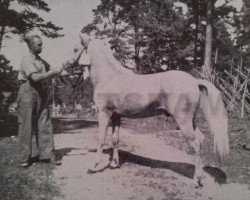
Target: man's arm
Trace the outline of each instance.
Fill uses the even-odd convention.
[[[21,69],[25,74],[27,77],[36,82],[36,81],[40,81],[47,78],[52,76],[59,75],[61,73],[62,69],[56,70],[50,70],[48,66],[45,66],[48,68],[45,70],[49,70],[49,71],[47,71],[44,73],[39,73],[35,66],[34,67],[33,60],[29,57],[25,57],[22,61],[21,65]],[[45,62],[44,64],[46,64]]]
[[[36,81],[40,81],[44,79],[48,79],[47,78],[61,74],[62,70],[62,66],[61,69],[55,70],[51,70],[51,67],[50,66],[45,60],[41,59],[41,60],[43,63],[45,67],[46,72],[44,73],[32,73],[30,76],[31,79],[36,82]]]
[[[60,71],[54,71],[50,70],[50,71],[40,74],[41,73],[32,73],[30,76],[31,79],[36,82],[39,81],[40,81],[47,78],[58,75],[62,72]]]

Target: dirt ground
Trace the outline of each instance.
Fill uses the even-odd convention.
[[[93,174],[87,174],[88,168],[94,161],[97,143],[97,125],[96,121],[87,119],[75,120],[59,120],[55,121],[56,127],[55,143],[58,157],[62,160],[62,166],[57,166],[54,170],[54,180],[61,190],[61,195],[54,198],[56,200],[104,200],[122,199],[163,200],[189,200],[200,199],[208,200],[212,199],[219,200],[247,200],[250,196],[250,152],[243,148],[246,143],[247,136],[250,124],[248,120],[230,120],[230,147],[231,151],[230,155],[221,168],[218,168],[218,163],[211,153],[211,138],[206,134],[206,143],[204,146],[203,159],[206,173],[206,177],[203,188],[195,189],[195,183],[192,178],[194,171],[194,167],[192,160],[192,153],[189,152],[189,148],[179,131],[170,131],[176,129],[171,121],[163,125],[166,119],[160,117],[156,120],[124,120],[120,133],[120,156],[121,168],[113,170],[107,167],[111,153],[111,130],[108,131],[107,142],[103,159],[103,171]]]

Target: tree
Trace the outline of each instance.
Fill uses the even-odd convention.
[[[204,65],[202,67],[202,72],[205,78],[210,79],[212,71],[212,35],[212,10],[214,6],[214,0],[207,0],[207,9],[206,26],[205,44]]]
[[[193,42],[194,58],[194,67],[198,70],[200,70],[203,64],[203,71],[207,71],[208,70],[209,74],[213,71],[217,70],[222,71],[229,66],[231,66],[232,58],[237,61],[238,57],[235,55],[239,53],[235,47],[228,27],[232,27],[235,25],[231,24],[236,20],[239,20],[238,14],[239,14],[233,6],[228,5],[229,1],[225,1],[225,3],[218,7],[214,7],[215,1],[213,0],[183,0],[183,2],[187,4],[189,12],[188,18],[189,24],[193,29],[189,37]],[[204,69],[208,65],[208,69]]]
[[[45,1],[41,0],[0,0],[0,51],[2,47],[2,42],[4,38],[8,38],[11,37],[11,34],[17,34],[23,36],[32,30],[37,29],[44,35],[47,37],[51,37],[53,38],[57,37],[62,36],[59,32],[62,28],[56,25],[51,22],[47,22],[37,14],[34,10],[39,10],[44,11],[49,13],[50,9]],[[22,9],[18,10],[11,8],[11,4],[15,2],[19,4]]]
[[[86,107],[90,105],[90,103],[93,99],[93,86],[90,80],[91,79],[86,79],[85,81],[81,75],[72,75],[64,77],[63,76],[63,80],[58,78],[55,79],[54,88],[51,88],[52,91],[54,89],[54,99],[55,104],[60,104],[62,105],[63,103],[68,106],[74,106],[75,103],[79,103],[79,102],[83,103]]]
[[[184,0],[180,1],[140,0],[137,1],[129,0],[124,1],[120,0],[102,0],[99,6],[94,11],[95,18],[92,23],[83,28],[83,32],[95,32],[98,37],[108,39],[118,59],[125,67],[132,60],[134,65],[138,71],[144,72],[160,71],[161,64],[167,64],[169,69],[179,69],[189,71],[194,68],[201,70],[202,65],[207,66],[209,74],[215,70],[223,71],[226,67],[237,65],[239,58],[239,53],[233,42],[231,35],[227,28],[236,25],[239,20],[239,14],[234,7],[228,5],[229,1],[218,7],[214,6],[216,0]],[[188,11],[185,15],[180,8],[176,7],[177,4],[184,3],[188,6]],[[187,57],[191,60],[187,62]]]
[[[1,118],[7,114],[7,109],[9,104],[15,101],[17,95],[16,91],[18,86],[17,79],[18,72],[15,70],[13,70],[13,67],[9,65],[10,61],[8,61],[5,57],[5,56],[0,54],[0,78],[1,82],[0,87],[0,118]],[[9,98],[5,98],[4,93],[7,92],[11,95],[7,97]]]
[[[17,87],[17,76],[18,72],[15,70],[13,70],[13,67],[9,65],[10,61],[5,58],[5,56],[0,54],[0,81],[1,79],[0,89],[1,93],[3,91],[15,91]]]
[[[244,13],[242,17],[241,24],[240,22],[241,27],[239,27],[239,31],[240,30],[238,34],[239,35],[238,40],[238,47],[240,47],[242,51],[243,55],[242,54],[243,58],[241,59],[243,59],[247,67],[250,63],[250,2],[246,0],[244,0],[244,5],[242,9],[243,13]]]
[[[94,11],[95,18],[92,23],[83,28],[83,32],[90,32],[95,31],[96,35],[101,38],[109,38],[111,46],[115,51],[115,55],[121,62],[125,66],[132,62],[139,73],[157,70],[163,63],[166,59],[170,64],[177,60],[176,66],[182,66],[186,56],[193,53],[190,49],[190,40],[187,39],[186,35],[189,34],[189,27],[187,27],[186,19],[179,13],[174,10],[173,1],[161,0],[141,0],[137,1],[129,0],[102,0],[99,6]]]

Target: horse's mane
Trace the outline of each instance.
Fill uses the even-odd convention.
[[[113,54],[112,50],[106,45],[105,45],[104,41],[97,39],[92,39],[88,47],[88,55],[89,53],[92,57],[94,56],[95,58],[93,59],[98,59],[99,62],[102,63],[103,66],[108,65],[110,68],[111,66],[113,70],[125,73],[130,73],[131,75],[131,71],[123,67],[119,61],[117,61]]]

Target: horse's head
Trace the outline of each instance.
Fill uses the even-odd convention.
[[[76,75],[79,76],[83,76],[84,80],[85,79],[89,76],[89,71],[88,67],[90,64],[90,59],[84,50],[87,50],[89,43],[91,40],[89,35],[82,33],[78,36],[80,37],[80,41],[81,43],[74,46],[74,50],[73,53],[72,58],[63,64],[64,72],[63,70],[62,76],[68,76],[72,77]]]

